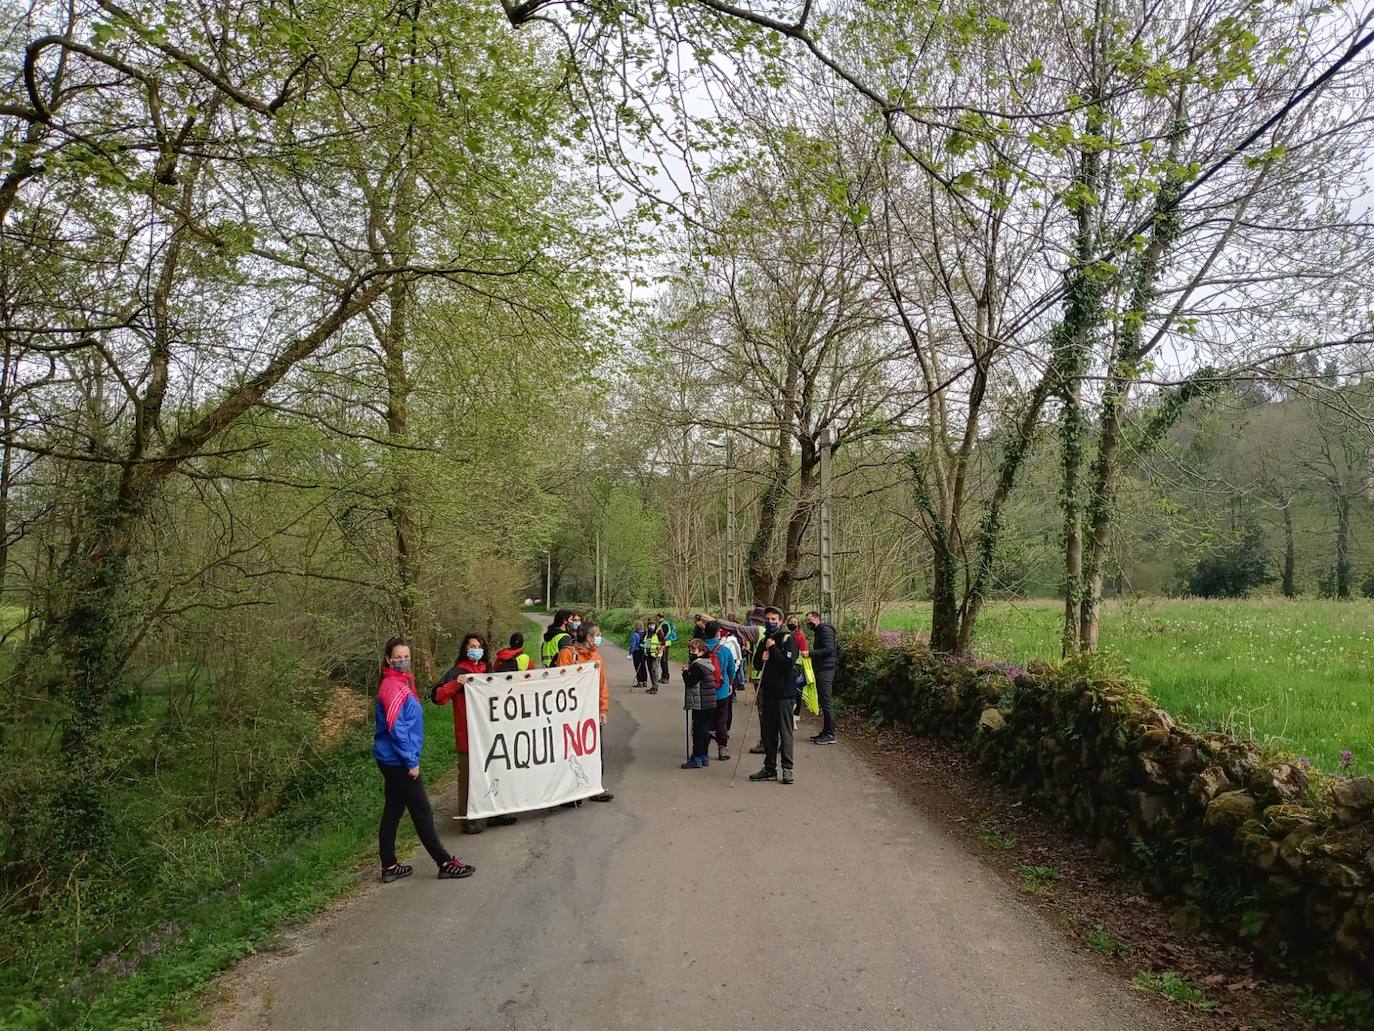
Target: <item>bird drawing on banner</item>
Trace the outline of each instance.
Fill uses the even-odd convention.
[[[575,778],[579,786],[584,787],[590,786],[590,781],[588,776],[577,758],[571,756],[569,763]]]

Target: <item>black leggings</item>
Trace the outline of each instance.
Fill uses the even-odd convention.
[[[450,856],[441,843],[435,829],[432,809],[421,776],[411,778],[406,767],[386,765],[379,762],[378,767],[384,779],[385,801],[378,833],[379,850],[383,869],[395,865],[397,861],[395,850],[396,833],[402,813],[408,809],[421,842],[436,864],[441,865],[449,860]]]

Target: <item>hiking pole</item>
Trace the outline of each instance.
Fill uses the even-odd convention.
[[[757,704],[757,691],[756,691],[754,704],[747,709],[746,722],[743,736],[739,739],[747,744],[748,736],[748,730],[752,717],[752,713]],[[735,784],[744,749],[742,748],[737,748],[735,766],[730,783],[732,789]]]

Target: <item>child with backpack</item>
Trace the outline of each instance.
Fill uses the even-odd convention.
[[[509,647],[497,651],[494,667],[494,672],[504,672],[523,671],[529,669],[531,664],[531,657],[524,652],[524,641],[523,634],[517,632],[512,634],[509,639]]]
[[[715,666],[707,655],[705,641],[693,638],[688,644],[690,663],[683,671],[684,687],[684,710],[691,711],[691,756],[681,765],[681,769],[699,769],[710,765],[709,752],[710,733],[714,726],[717,688]]]

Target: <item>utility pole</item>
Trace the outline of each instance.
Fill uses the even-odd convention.
[[[738,596],[736,553],[735,474],[734,447],[733,434],[727,432],[726,443],[727,506],[726,539],[726,560],[725,564],[726,580],[726,614],[738,611]]]
[[[820,451],[820,487],[819,568],[820,574],[818,610],[824,620],[833,621],[833,549],[831,515],[831,483],[832,469],[831,446],[831,430],[827,427],[821,430],[819,441]]]

